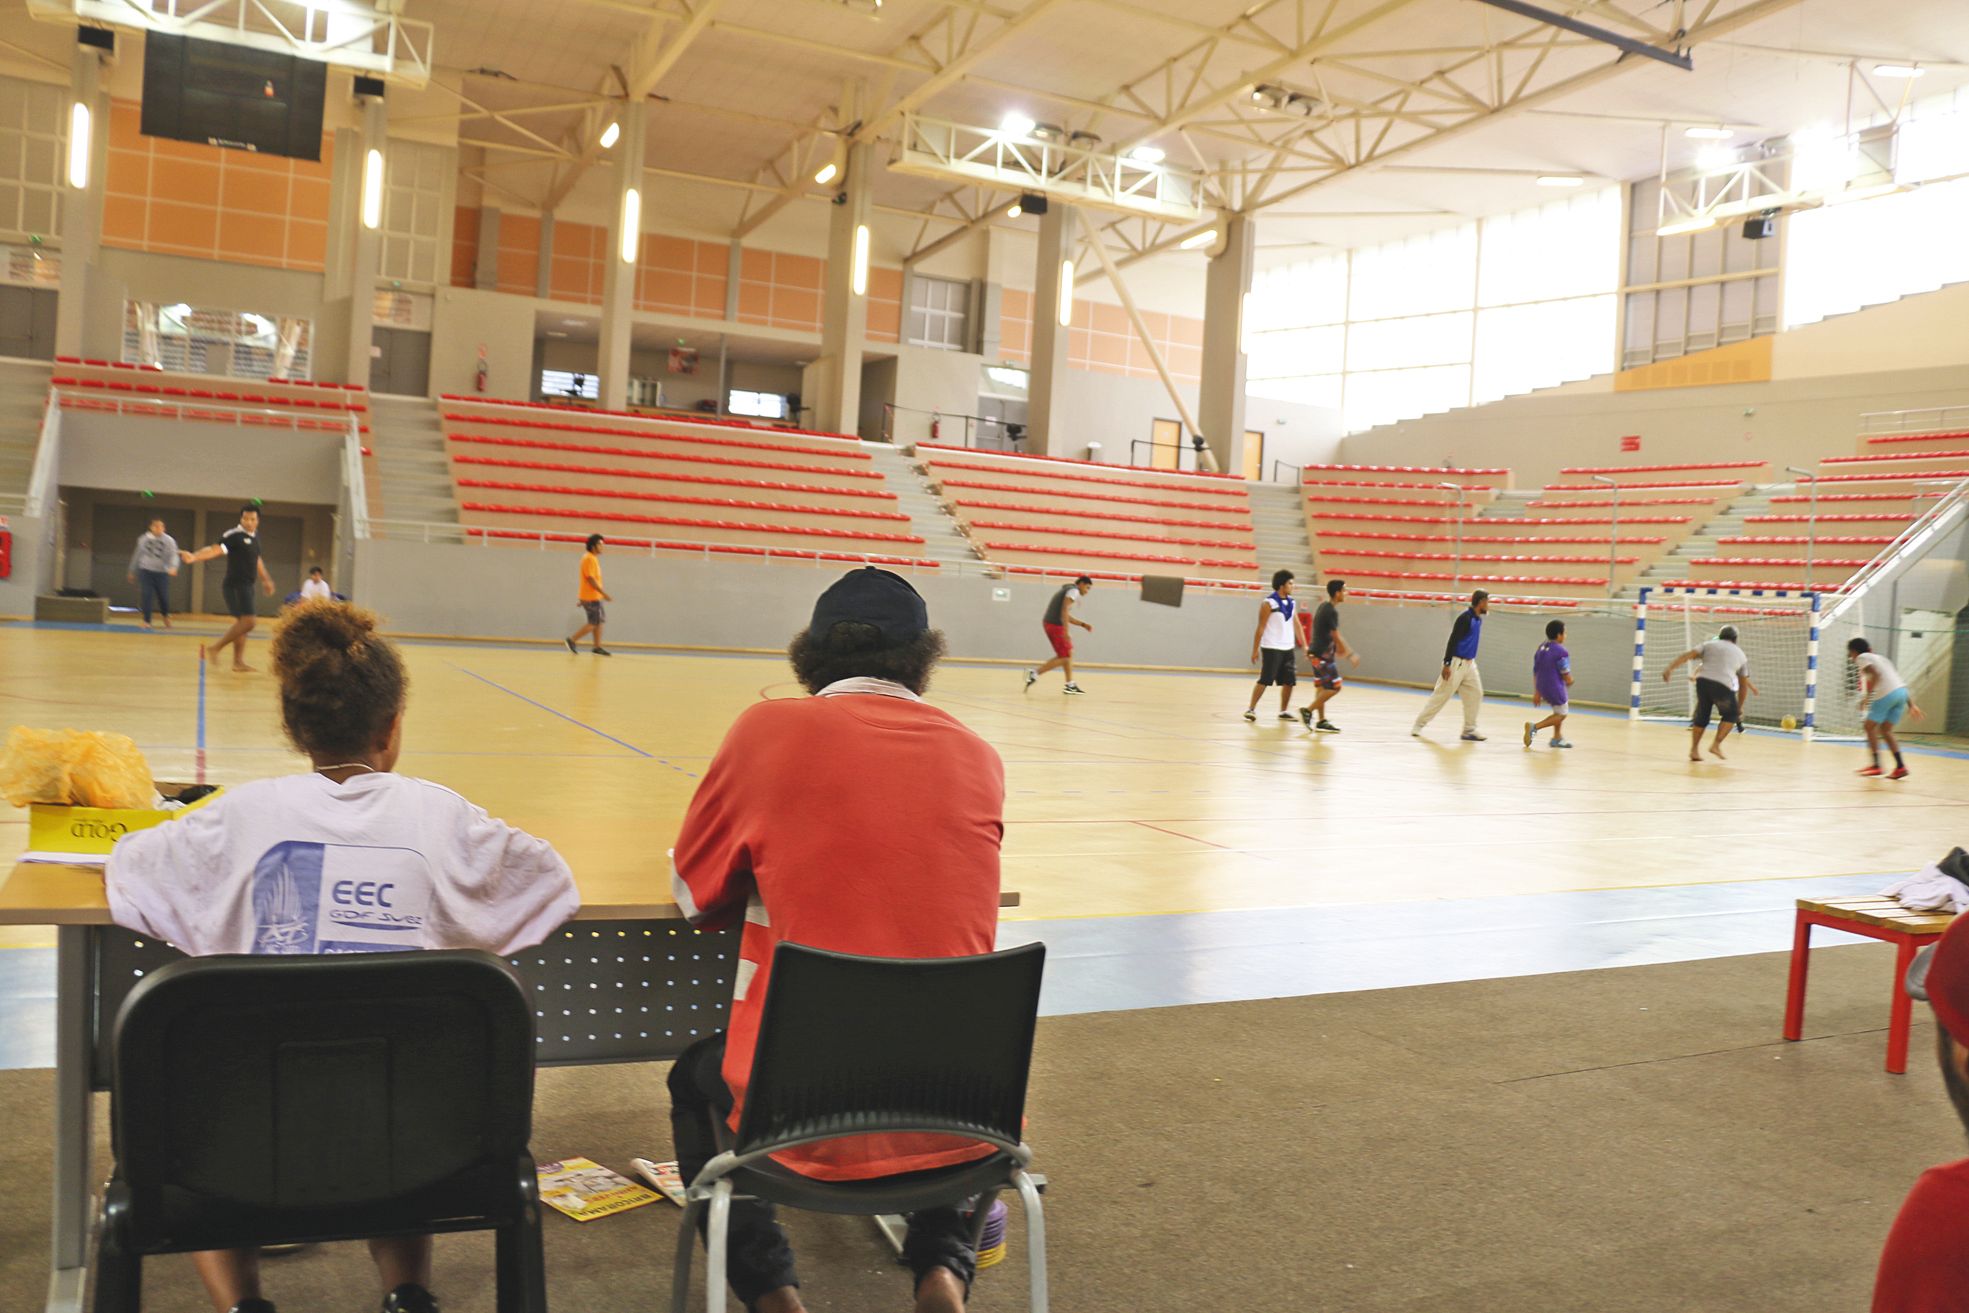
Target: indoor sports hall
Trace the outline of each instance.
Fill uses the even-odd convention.
[[[0,1313],[307,1309],[1206,1310],[1941,1310],[1969,1267],[1956,1175],[1969,1107],[1969,839],[1969,34],[1961,6],[1788,0],[370,0],[28,1],[0,18],[0,792],[0,962]],[[453,849],[347,831],[355,803],[402,787],[475,837]],[[919,1171],[896,1145],[938,1128],[997,1151]],[[887,1171],[813,1168],[797,1137],[867,1145]],[[680,1099],[708,1073],[713,1154],[703,1176]],[[762,1245],[752,1195],[777,1200],[799,1279]]]

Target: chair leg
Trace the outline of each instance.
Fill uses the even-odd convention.
[[[672,1313],[686,1313],[689,1285],[697,1236],[697,1223],[704,1206],[701,1201],[686,1202],[679,1228],[673,1274]]]
[[[1790,961],[1785,1017],[1782,1034],[1784,1039],[1795,1041],[1801,1039],[1806,997],[1809,963],[1811,924],[1804,908],[1795,913],[1794,938]]]
[[[707,1254],[706,1299],[707,1313],[727,1313],[727,1246],[729,1214],[733,1190],[729,1179],[720,1179],[715,1183],[709,1209],[706,1243]]]
[[[140,1313],[142,1284],[142,1255],[131,1252],[123,1238],[122,1229],[113,1204],[105,1208],[93,1276],[92,1313]]]
[[[1027,1242],[1029,1257],[1030,1289],[1030,1313],[1048,1313],[1048,1296],[1044,1218],[1041,1197],[1037,1185],[1029,1174],[1022,1170],[1013,1173],[1013,1182],[1019,1191],[1027,1224]]]
[[[1917,943],[1912,938],[1902,937],[1896,940],[1897,952],[1890,1007],[1890,1020],[1885,1069],[1890,1074],[1904,1074],[1906,1070],[1911,1018],[1911,1000],[1904,987],[1907,972],[1919,950]]]

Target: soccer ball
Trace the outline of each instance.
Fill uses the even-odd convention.
[[[1783,730],[1790,731],[1797,729],[1797,722],[1794,716],[1788,714],[1782,717],[1781,723]]]

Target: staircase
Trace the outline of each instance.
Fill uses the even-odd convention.
[[[460,518],[454,482],[435,403],[428,399],[372,395],[369,400],[371,432],[367,441],[374,455],[370,465],[372,516],[388,521],[457,526]],[[456,537],[433,535],[433,541],[463,541],[462,530]],[[378,536],[390,536],[386,528]]]
[[[897,494],[896,509],[910,516],[909,532],[925,538],[923,555],[929,559],[949,564],[978,565],[980,558],[956,522],[933,491],[923,472],[903,448],[891,444],[863,442],[862,449],[872,456],[874,467],[885,475],[884,490]]]
[[[0,503],[15,505],[26,493],[39,443],[40,427],[50,385],[51,366],[45,362],[0,358]]]
[[[1731,554],[1722,549],[1718,541],[1722,537],[1744,534],[1747,516],[1771,513],[1773,497],[1795,492],[1795,484],[1766,484],[1752,486],[1718,511],[1696,532],[1647,569],[1638,579],[1629,583],[1621,590],[1623,596],[1634,596],[1641,587],[1655,588],[1669,580],[1695,578],[1691,569],[1691,560]]]
[[[1292,571],[1302,594],[1308,592],[1318,577],[1299,486],[1251,481],[1248,486],[1255,551],[1258,561],[1259,581],[1268,584],[1274,571],[1282,568]]]

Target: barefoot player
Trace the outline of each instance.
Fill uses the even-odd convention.
[[[1757,691],[1748,674],[1748,658],[1737,643],[1738,633],[1733,626],[1723,626],[1715,638],[1677,657],[1663,672],[1664,682],[1668,682],[1676,669],[1686,663],[1695,662],[1696,707],[1691,722],[1690,760],[1699,762],[1701,758],[1701,740],[1714,711],[1720,721],[1709,750],[1710,754],[1720,759],[1726,757],[1721,746],[1724,739],[1741,721],[1740,690]]]
[[[239,524],[222,535],[218,543],[192,552],[180,552],[184,564],[193,564],[223,556],[227,559],[222,591],[233,624],[208,653],[214,663],[229,644],[234,647],[232,669],[241,673],[252,670],[244,661],[244,641],[256,626],[253,586],[257,579],[267,596],[274,594],[274,583],[261,558],[261,546],[258,531],[260,514],[256,506],[242,506]]]
[[[1092,590],[1092,577],[1083,575],[1056,591],[1049,603],[1042,620],[1042,627],[1056,655],[1040,667],[1025,669],[1024,691],[1028,691],[1040,675],[1056,668],[1063,668],[1065,681],[1062,690],[1063,694],[1078,695],[1084,692],[1074,681],[1071,660],[1073,648],[1068,626],[1077,626],[1091,633],[1092,625],[1077,618],[1073,613],[1076,603]]]

